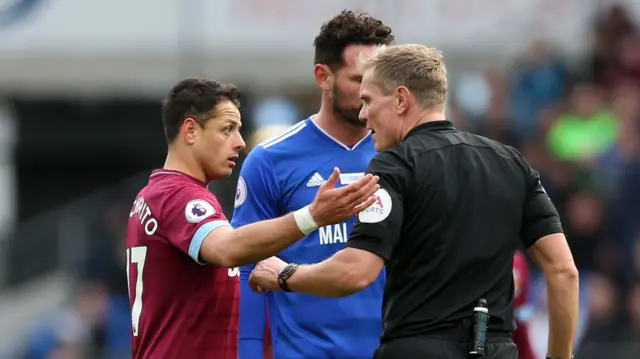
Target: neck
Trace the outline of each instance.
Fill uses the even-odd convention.
[[[206,183],[207,181],[205,172],[197,163],[193,156],[188,154],[173,146],[170,145],[165,163],[163,167],[164,169],[178,171],[186,174]]]
[[[407,123],[407,127],[404,132],[402,137],[404,138],[408,132],[409,132],[414,128],[422,124],[430,122],[441,121],[445,120],[445,116],[443,112],[423,111],[416,116],[418,120],[408,121]]]
[[[362,127],[350,124],[340,119],[338,119],[331,109],[331,106],[327,105],[324,101],[318,113],[314,119],[315,123],[324,131],[332,137],[347,146],[353,146],[359,142],[368,135],[369,131],[366,127]]]

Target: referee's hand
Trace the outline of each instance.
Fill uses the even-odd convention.
[[[319,226],[340,223],[350,218],[364,210],[375,202],[375,197],[372,197],[379,188],[378,182],[379,178],[370,174],[365,175],[363,178],[344,187],[338,188],[334,188],[340,178],[340,169],[334,168],[333,172],[329,178],[320,188],[313,202],[309,207],[309,211],[315,222]]]

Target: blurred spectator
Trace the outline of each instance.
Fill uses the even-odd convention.
[[[625,166],[633,162],[636,157],[640,154],[640,136],[638,124],[640,119],[640,107],[638,102],[640,99],[640,93],[635,85],[627,84],[619,87],[613,92],[612,99],[612,110],[616,117],[620,120],[619,127],[619,142],[610,149],[602,154],[597,163],[597,170],[596,174],[599,186],[609,197],[613,196],[617,191],[617,186]]]
[[[518,148],[520,144],[519,136],[512,129],[507,106],[508,98],[505,77],[499,72],[488,69],[481,70],[464,73],[457,79],[455,95],[455,105],[451,107],[450,111],[454,117],[453,121],[462,128]]]
[[[638,221],[638,213],[640,213],[640,171],[640,158],[636,156],[622,168],[618,185],[616,199],[611,205],[610,222],[610,229],[613,237],[621,248],[621,254],[616,261],[621,267],[621,276],[627,283],[633,279],[633,264],[632,251],[634,240],[640,233],[640,221]]]
[[[100,354],[94,351],[98,346],[100,330],[104,320],[107,304],[107,294],[102,286],[90,282],[82,285],[74,297],[72,305],[57,312],[45,318],[33,329],[28,337],[23,359],[76,358],[84,358],[95,357]]]
[[[597,271],[603,269],[602,261],[610,261],[612,258],[606,256],[610,251],[605,249],[607,244],[603,241],[605,235],[603,231],[603,204],[600,199],[596,194],[587,192],[579,192],[572,196],[567,205],[564,221],[565,232],[573,252],[575,263],[580,271]]]
[[[632,330],[630,336],[632,341],[636,343],[640,343],[640,281],[637,281],[633,287],[630,293],[629,297],[628,308],[630,316],[630,322]],[[640,354],[640,351],[637,353]]]
[[[516,72],[513,84],[511,105],[515,128],[520,136],[526,139],[537,138],[539,129],[538,120],[542,109],[552,105],[561,99],[565,92],[568,80],[568,75],[564,65],[557,56],[556,57],[546,42],[540,40],[533,43]]]
[[[613,113],[606,108],[601,91],[591,84],[580,84],[573,89],[570,100],[570,108],[568,112],[560,116],[556,122],[551,126],[547,139],[549,149],[555,158],[564,161],[589,162],[609,149],[614,146],[619,136],[618,130],[619,122]]]
[[[614,5],[599,14],[596,20],[594,29],[593,50],[592,56],[590,60],[590,71],[593,75],[592,79],[599,83],[604,82],[605,75],[612,63],[617,61],[617,52],[621,45],[623,39],[635,31],[635,27],[626,9],[619,5]]]
[[[106,208],[103,215],[94,226],[92,230],[92,239],[88,244],[88,259],[83,274],[84,280],[100,283],[106,288],[109,297],[105,309],[105,316],[101,329],[101,341],[98,346],[105,358],[122,358],[130,354],[130,332],[131,320],[129,308],[128,289],[125,264],[126,260],[125,244],[127,219],[131,208],[131,201],[120,199],[119,196],[112,199],[111,205]]]
[[[127,220],[131,206],[130,201],[117,197],[112,200],[110,205],[105,208],[103,215],[94,225],[92,229],[92,240],[87,243],[89,254],[85,263],[85,267],[82,271],[86,280],[105,283],[110,295],[128,295],[128,288],[126,278],[126,271],[125,264],[126,260],[125,244]]]
[[[609,356],[613,358],[619,358],[620,356],[615,345],[609,346],[603,346],[602,343],[613,344],[623,339],[622,335],[624,328],[621,324],[620,318],[623,313],[620,309],[624,306],[620,306],[621,300],[620,294],[617,288],[608,278],[598,275],[591,275],[587,287],[586,305],[589,307],[589,318],[587,331],[583,340],[583,344],[577,352],[576,357],[597,359]]]
[[[631,82],[636,84],[640,84],[640,37],[637,35],[629,35],[620,42],[620,46],[615,50],[618,54],[605,68],[602,77],[602,84],[608,88],[614,88],[619,85],[627,82]]]
[[[245,152],[250,152],[257,144],[282,133],[296,123],[302,120],[302,115],[300,109],[292,101],[282,98],[268,98],[260,101],[255,107],[253,117],[255,130],[249,136]]]

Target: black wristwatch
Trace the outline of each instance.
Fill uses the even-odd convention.
[[[281,270],[278,275],[278,280],[279,286],[283,291],[288,292],[292,292],[288,285],[286,281],[294,274],[296,270],[298,265],[294,263],[290,263]]]

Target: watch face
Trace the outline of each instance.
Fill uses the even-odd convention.
[[[290,264],[286,266],[279,272],[278,276],[284,277],[288,278],[291,274],[293,269],[296,268],[292,265]]]

